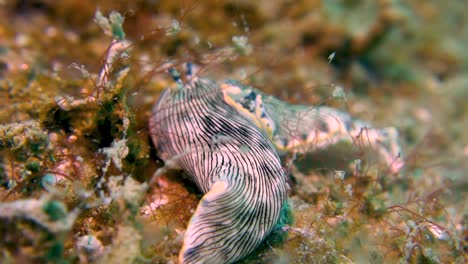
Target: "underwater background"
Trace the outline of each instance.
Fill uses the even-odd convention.
[[[297,155],[294,170],[284,161],[285,170],[291,173],[289,196],[290,212],[283,227],[277,230],[254,252],[239,263],[466,263],[468,251],[468,213],[467,209],[468,169],[468,15],[464,1],[408,0],[249,1],[187,0],[174,1],[0,0],[0,263],[176,263],[186,226],[202,195],[181,172],[169,171],[149,185],[154,171],[164,166],[151,142],[148,124],[152,107],[164,88],[175,84],[167,72],[171,66],[182,70],[184,63],[191,62],[201,69],[199,74],[218,81],[233,79],[252,86],[289,104],[332,107],[380,128],[393,126],[398,132],[404,166],[397,174],[375,160],[375,153],[356,143],[318,151]]]

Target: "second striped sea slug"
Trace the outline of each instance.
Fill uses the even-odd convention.
[[[253,251],[271,232],[278,221],[287,196],[286,176],[281,165],[277,151],[269,139],[260,129],[239,113],[236,108],[225,102],[220,85],[208,79],[192,77],[185,84],[179,83],[178,87],[166,89],[154,107],[150,122],[151,136],[160,157],[181,167],[193,180],[201,191],[205,193],[188,225],[179,259],[180,263],[231,263],[244,257]]]
[[[398,132],[394,127],[380,128],[374,128],[371,124],[351,117],[348,113],[326,106],[314,106],[289,104],[250,86],[229,79],[221,84],[224,95],[224,100],[238,110],[238,112],[248,119],[265,133],[274,144],[280,154],[312,152],[317,150],[324,149],[341,142],[347,142],[352,147],[356,146],[373,149],[377,154],[379,160],[393,173],[397,173],[404,165],[398,140]]]

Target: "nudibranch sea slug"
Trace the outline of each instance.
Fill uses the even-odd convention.
[[[286,179],[279,157],[292,153],[303,153],[326,148],[341,142],[374,149],[391,173],[397,173],[404,165],[398,140],[398,134],[395,128],[391,127],[380,129],[372,127],[369,123],[352,118],[349,114],[326,106],[313,107],[289,104],[249,86],[230,80],[218,83],[205,78],[191,77],[189,64],[187,83],[183,84],[177,72],[173,71],[172,75],[179,84],[175,87],[166,89],[154,107],[150,122],[151,136],[160,157],[166,162],[166,166],[181,168],[189,175],[204,194],[189,224],[185,235],[184,244],[179,256],[181,263],[231,263],[249,254],[271,233],[285,207],[287,186]]]
[[[220,85],[208,79],[193,77],[189,75],[186,82],[182,83],[180,79],[174,78],[180,83],[175,87],[166,89],[153,108],[150,123],[151,137],[160,157],[164,160],[174,162],[187,173],[204,194],[188,225],[179,259],[180,263],[231,263],[244,257],[250,253],[271,233],[279,219],[287,197],[287,189],[286,176],[281,164],[277,150],[266,134],[245,117],[234,107],[226,102]]]
[[[248,119],[265,133],[273,143],[281,156],[292,153],[298,153],[313,152],[321,149],[325,149],[338,143],[345,142],[365,148],[373,149],[377,154],[377,159],[381,160],[391,173],[398,173],[404,165],[397,131],[394,127],[376,128],[364,121],[352,118],[348,113],[326,106],[314,106],[289,104],[252,87],[233,80],[228,80],[221,83],[225,101],[237,109],[239,113]]]

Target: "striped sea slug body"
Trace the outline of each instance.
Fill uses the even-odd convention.
[[[151,135],[159,155],[163,160],[175,162],[190,176],[202,192],[205,193],[188,225],[179,259],[180,263],[231,263],[244,257],[253,251],[271,232],[277,222],[286,199],[287,182],[277,151],[266,135],[230,105],[223,100],[223,94],[219,85],[211,80],[200,78],[193,78],[183,85],[165,90],[154,107],[150,122]]]
[[[397,131],[394,127],[376,128],[366,122],[351,117],[348,113],[326,106],[313,106],[289,104],[250,86],[244,85],[238,81],[228,80],[221,84],[225,100],[265,133],[274,144],[280,154],[313,152],[314,150],[325,149],[339,143],[347,142],[350,148],[357,147],[366,147],[375,150],[378,157],[389,168],[391,173],[397,173],[404,165],[404,161],[400,158],[401,154]]]

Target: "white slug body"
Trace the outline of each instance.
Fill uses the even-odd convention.
[[[202,192],[205,193],[188,225],[179,259],[180,263],[232,263],[248,255],[269,235],[277,222],[286,199],[287,182],[277,151],[269,139],[257,126],[240,114],[238,110],[225,102],[220,86],[214,82],[204,78],[194,79],[184,85],[166,89],[154,107],[150,122],[151,135],[159,155],[164,160],[175,161],[193,180]]]

